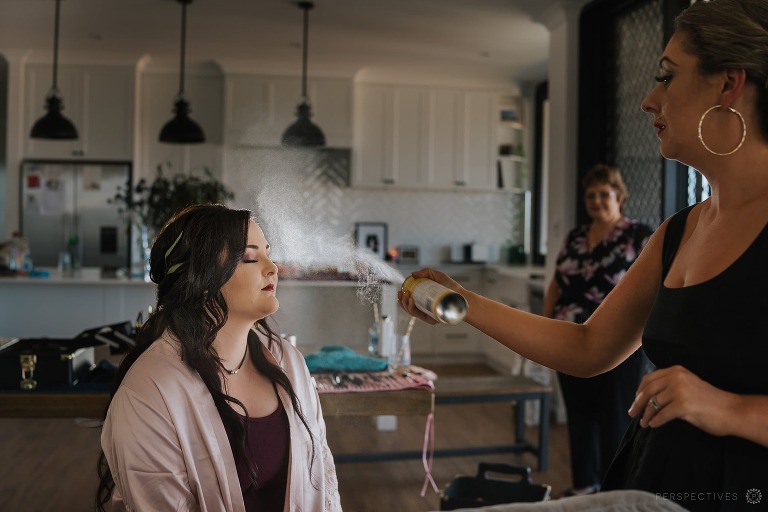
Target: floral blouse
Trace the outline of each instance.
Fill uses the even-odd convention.
[[[624,275],[646,244],[652,232],[651,228],[624,216],[618,223],[613,231],[590,251],[588,245],[589,224],[580,226],[572,230],[567,237],[556,261],[555,278],[561,292],[554,308],[554,318],[580,323],[585,322]]]

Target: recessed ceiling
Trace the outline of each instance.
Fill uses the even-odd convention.
[[[309,73],[335,70],[351,74],[366,68],[430,69],[461,70],[467,73],[487,73],[519,81],[545,79],[549,42],[548,29],[535,21],[553,2],[546,0],[317,0],[309,15]],[[256,68],[294,68],[300,74],[302,25],[302,11],[290,0],[195,0],[188,7],[187,40],[187,63],[210,61],[227,64],[250,65]],[[181,7],[177,0],[62,0],[59,56],[64,63],[74,55],[119,55],[124,58],[148,57],[153,61],[178,65]],[[28,51],[41,56],[52,54],[55,0],[0,0],[0,52],[6,56]]]

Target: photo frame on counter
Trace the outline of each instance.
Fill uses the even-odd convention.
[[[387,224],[382,222],[359,222],[355,224],[355,232],[354,236],[357,247],[365,249],[375,254],[383,260],[387,252]]]

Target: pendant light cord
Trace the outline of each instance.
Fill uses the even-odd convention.
[[[303,49],[303,56],[302,79],[302,99],[307,102],[307,71],[308,49],[308,12],[311,7],[311,3],[305,3],[302,7],[304,11],[303,40],[304,38]]]
[[[180,82],[178,96],[179,99],[183,99],[184,95],[185,58],[186,25],[186,9],[188,0],[180,0],[182,7],[181,37],[180,67]]]
[[[59,31],[60,7],[60,0],[56,0],[55,15],[54,42],[53,67],[53,75],[52,80],[51,95],[58,96],[57,79],[58,49]]]

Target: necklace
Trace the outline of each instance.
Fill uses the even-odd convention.
[[[232,370],[230,370],[226,368],[224,368],[230,375],[234,375],[238,373],[238,372],[242,367],[246,358],[246,356],[248,352],[248,346],[246,343],[246,348],[243,356],[240,362],[236,368]]]

